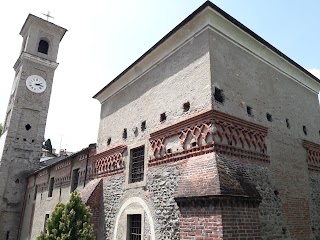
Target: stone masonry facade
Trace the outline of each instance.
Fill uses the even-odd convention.
[[[320,189],[320,114],[318,96],[320,81],[290,59],[210,2],[206,2],[132,65],[93,97],[101,102],[101,109],[97,148],[86,156],[86,161],[81,161],[82,151],[53,165],[35,173],[28,180],[27,196],[33,196],[37,192],[35,201],[26,202],[22,232],[27,233],[20,239],[34,239],[43,226],[45,214],[49,214],[58,201],[66,202],[73,187],[74,170],[78,168],[81,185],[79,189],[85,202],[92,207],[96,238],[112,240],[138,239],[153,240],[176,240],[180,239],[205,240],[235,239],[252,240],[315,240],[320,239]],[[55,183],[52,197],[47,197],[52,177]]]
[[[109,214],[106,219],[114,224],[105,237],[109,239],[126,239],[119,232],[129,231],[129,226],[124,216],[135,212],[144,217],[143,229],[149,229],[141,238],[149,239],[319,239],[317,223],[318,214],[317,189],[318,163],[320,115],[317,94],[319,90],[319,81],[248,30],[210,3],[205,3],[198,11],[177,27],[176,31],[157,44],[152,51],[142,57],[95,96],[101,103],[101,118],[98,139],[98,149],[99,155],[123,145],[121,155],[121,172],[106,178],[124,177],[121,190],[115,188],[111,191],[122,193],[114,207],[118,211],[112,220]],[[137,183],[130,183],[130,169],[132,165],[132,150],[139,146],[145,145],[144,179]],[[113,174],[109,169],[103,175]],[[263,44],[268,51],[261,50]]]

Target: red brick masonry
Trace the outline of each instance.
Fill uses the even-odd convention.
[[[180,233],[181,239],[209,240],[236,240],[240,239],[247,240],[256,240],[261,239],[261,234],[258,209],[258,203],[247,199],[222,197],[217,198],[215,197],[210,197],[206,198],[201,198],[185,199],[177,199],[180,209]]]
[[[150,143],[153,151],[154,157],[149,160],[149,165],[153,165],[185,159],[210,152],[215,152],[221,154],[226,154],[244,159],[255,160],[265,162],[269,162],[269,157],[267,154],[266,138],[268,129],[267,128],[215,110],[211,110],[180,122],[150,134]],[[176,137],[180,143],[183,150],[178,151],[166,149],[166,138]]]
[[[303,140],[303,148],[304,146],[307,150],[307,154],[308,152],[307,158],[308,168],[312,170],[315,170],[320,171],[320,145],[314,143],[306,140]]]

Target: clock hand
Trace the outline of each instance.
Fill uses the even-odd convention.
[[[41,83],[37,83],[34,85],[43,87]]]

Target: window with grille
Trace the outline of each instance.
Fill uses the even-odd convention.
[[[52,197],[53,190],[54,186],[54,178],[53,176],[50,180],[49,185],[48,197]]]
[[[128,232],[129,232],[128,236],[128,240],[140,240],[142,239],[141,228],[142,230],[141,223],[141,214],[136,214],[132,215],[128,215],[128,228],[129,226]]]
[[[36,200],[38,189],[38,185],[35,185],[35,188],[33,200]]]
[[[144,176],[144,152],[145,148],[146,147],[142,146],[131,150],[130,158],[131,162],[130,171],[130,183],[139,182],[143,180]]]

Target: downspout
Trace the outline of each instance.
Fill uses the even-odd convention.
[[[20,236],[22,228],[22,224],[24,219],[24,213],[27,203],[26,198],[27,200],[28,184],[28,176],[26,178],[27,180],[26,184],[24,197],[22,211],[20,217],[19,225],[18,228],[18,232],[17,239],[21,239],[21,236]],[[34,185],[36,184],[36,178],[35,176]]]
[[[87,178],[88,166],[89,159],[89,155],[91,147],[91,144],[89,144],[87,151],[87,156],[85,170],[84,183],[83,187],[85,187]]]

